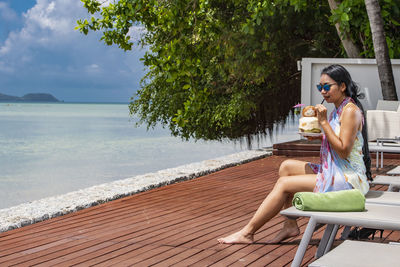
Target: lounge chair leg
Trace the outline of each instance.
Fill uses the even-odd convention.
[[[299,267],[301,264],[308,245],[311,238],[314,232],[316,226],[316,222],[314,218],[312,216],[309,221],[307,226],[300,243],[295,255],[295,256],[291,265],[293,267]]]
[[[350,233],[351,229],[351,227],[349,226],[345,226],[343,231],[341,235],[341,240],[346,240],[348,237]]]
[[[328,243],[330,239],[334,225],[332,224],[328,224],[326,228],[323,236],[320,242],[316,253],[315,256],[317,259],[324,255],[325,254],[325,250]]]
[[[325,249],[324,254],[328,253],[330,250],[335,239],[339,226],[340,225],[334,225],[333,229],[330,236],[329,240]]]

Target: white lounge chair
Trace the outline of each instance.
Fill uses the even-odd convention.
[[[367,118],[368,134],[369,141],[377,141],[375,142],[369,142],[369,148],[370,152],[376,152],[376,168],[379,169],[379,157],[381,157],[381,167],[383,167],[383,153],[400,153],[400,101],[392,101],[378,100],[376,110],[368,110],[366,116]]]
[[[400,192],[400,175],[400,166],[398,166],[394,168],[387,172],[388,175],[380,175],[375,177],[370,183],[372,185],[388,185],[389,187],[388,191],[396,192]]]
[[[400,245],[353,241],[347,240],[325,255],[310,264],[309,267],[352,267],[356,266],[371,267],[388,267],[399,266],[400,260]],[[373,253],[373,256],[365,256],[371,254],[369,253]]]
[[[400,176],[376,176],[370,183],[370,184],[375,185],[385,185],[389,186],[388,192],[389,191],[394,192],[398,192],[400,188]]]
[[[381,191],[377,191],[371,190],[365,195],[366,201],[366,203],[373,204],[389,205],[400,206],[400,194],[396,192]]]
[[[394,138],[400,135],[400,101],[394,101],[378,100],[377,105],[375,110],[368,110],[366,115],[367,119],[368,133],[369,140],[375,140],[379,138]]]
[[[400,206],[394,205],[387,205],[367,203],[365,206],[366,210],[362,212],[326,212],[304,211],[298,210],[294,207],[291,207],[280,212],[283,216],[294,219],[301,217],[310,217],[309,221],[298,248],[294,259],[292,263],[294,267],[300,266],[306,250],[313,233],[318,225],[323,224],[328,225],[320,242],[316,255],[317,258],[325,254],[330,250],[338,229],[339,225],[348,226],[353,226],[387,230],[400,230]]]
[[[377,138],[376,143],[370,142],[369,143],[369,148],[370,152],[376,152],[376,167],[378,170],[379,166],[379,159],[380,157],[381,169],[383,166],[383,153],[400,153],[400,137],[397,137],[393,138]]]
[[[398,166],[394,168],[387,172],[388,175],[400,175],[400,166]]]
[[[400,194],[396,192],[382,191],[377,191],[371,190],[365,195],[366,201],[366,203],[376,204],[400,206]],[[347,239],[349,235],[351,230],[351,226],[345,226],[341,235],[341,239]]]

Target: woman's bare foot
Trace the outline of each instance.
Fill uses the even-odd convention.
[[[300,234],[299,227],[298,229],[297,224],[295,227],[291,226],[292,227],[286,227],[284,226],[280,232],[272,239],[266,242],[271,244],[274,243],[278,243],[288,238],[296,236]]]
[[[221,244],[249,244],[253,243],[253,234],[245,234],[241,231],[240,231],[226,237],[218,239],[218,242]]]

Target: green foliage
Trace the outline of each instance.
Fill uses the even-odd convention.
[[[142,60],[148,70],[141,84],[141,88],[132,99],[130,106],[131,113],[139,116],[141,122],[152,128],[159,123],[169,128],[172,134],[186,138],[221,140],[225,138],[238,139],[244,136],[262,135],[272,128],[274,123],[283,121],[291,111],[291,107],[300,100],[300,79],[296,61],[304,57],[334,57],[340,53],[340,41],[332,24],[339,21],[346,30],[361,29],[366,43],[367,21],[365,8],[359,10],[353,7],[361,1],[347,0],[332,16],[327,1],[302,0],[278,0],[274,1],[236,0],[227,1],[217,0],[119,0],[107,6],[101,6],[97,0],[81,0],[90,13],[95,16],[90,20],[78,21],[77,29],[86,34],[90,31],[99,30],[103,32],[102,40],[108,45],[114,44],[125,50],[131,50],[133,44],[129,35],[130,28],[134,25],[141,25],[146,29],[138,43],[149,49]],[[393,52],[400,45],[390,37]],[[396,11],[394,5],[390,4],[389,15]],[[390,18],[393,26],[400,20]],[[385,3],[391,3],[398,0],[386,0]],[[356,35],[350,37],[358,40]],[[370,52],[364,51],[366,56]]]

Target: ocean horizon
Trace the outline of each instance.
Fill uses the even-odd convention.
[[[185,141],[178,137],[171,136],[169,131],[160,127],[147,131],[145,126],[135,127],[136,118],[129,116],[128,103],[84,103],[68,102],[46,103],[31,103],[1,102],[0,107],[0,144],[2,148],[0,152],[0,193],[2,197],[0,209],[51,196],[58,195],[100,184],[196,162],[215,158],[247,150],[247,145],[228,141]],[[281,128],[277,127],[277,132],[272,139],[266,138],[259,143],[255,142],[255,148],[269,147],[274,143],[299,139],[296,120]]]

